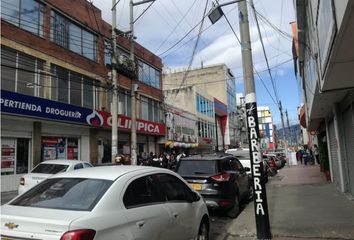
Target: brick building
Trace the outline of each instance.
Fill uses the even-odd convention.
[[[31,170],[35,165],[44,160],[64,158],[71,159],[79,159],[93,163],[109,162],[111,157],[111,119],[110,110],[112,95],[112,82],[109,78],[110,67],[111,25],[102,20],[101,11],[86,0],[3,0],[1,6],[1,142],[2,146],[1,173],[2,191],[17,190],[19,176]],[[133,83],[137,83],[139,87],[137,98],[137,140],[138,152],[157,152],[159,139],[165,135],[164,115],[161,111],[162,93],[161,72],[162,60],[137,43],[135,47],[136,79],[133,80],[119,73],[118,79],[119,91],[119,152],[130,154],[130,121],[131,103],[130,90]],[[118,36],[118,55],[129,55],[129,39]]]

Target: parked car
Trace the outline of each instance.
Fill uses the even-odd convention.
[[[231,154],[237,158],[241,163],[244,167],[246,167],[250,169],[250,170],[246,172],[250,175],[252,174],[251,171],[251,163],[249,149],[242,149],[237,148],[239,149],[229,149],[225,151],[226,153]],[[268,173],[267,169],[268,165],[263,160],[263,167],[265,183],[269,182],[268,181]]]
[[[247,173],[250,169],[243,166],[237,158],[229,154],[225,154],[217,153],[219,154],[200,155],[196,155],[184,158],[180,160],[175,171],[179,174],[190,184],[192,188],[199,192],[203,197],[206,203],[209,208],[219,208],[227,210],[227,215],[233,218],[237,217],[240,209],[240,202],[243,200],[250,200],[253,196],[253,189],[251,183],[251,179]]]
[[[74,239],[97,240],[137,239],[146,240],[155,240],[208,239],[209,229],[209,217],[207,207],[200,194],[192,190],[188,185],[178,174],[166,169],[141,166],[103,166],[95,168],[89,168],[57,174],[43,181],[31,189],[1,207],[1,237],[9,239],[28,239],[65,240]]]
[[[40,182],[51,176],[60,172],[63,172],[75,170],[83,168],[93,167],[93,165],[87,162],[82,161],[78,160],[50,160],[39,163],[29,174],[23,175],[20,179],[19,187],[18,189],[18,193],[21,194],[34,186]]]

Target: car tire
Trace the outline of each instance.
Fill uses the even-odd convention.
[[[236,218],[238,215],[240,211],[240,204],[239,197],[237,194],[235,197],[234,204],[231,209],[228,210],[227,215],[228,217],[232,218]]]
[[[203,219],[200,224],[200,226],[198,232],[197,240],[209,240],[209,227],[206,220],[204,219]]]

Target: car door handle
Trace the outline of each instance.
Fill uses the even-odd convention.
[[[176,218],[178,217],[178,213],[173,213],[173,217]]]
[[[136,223],[136,226],[139,228],[141,228],[145,225],[145,221],[140,221]]]

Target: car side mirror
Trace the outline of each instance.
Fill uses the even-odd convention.
[[[248,167],[244,167],[244,171],[246,172],[252,170]]]

